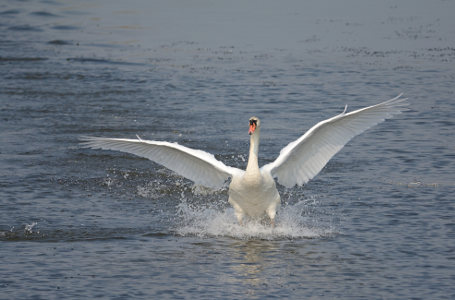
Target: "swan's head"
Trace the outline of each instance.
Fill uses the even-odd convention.
[[[249,135],[253,134],[260,126],[260,122],[259,118],[255,117],[251,117],[249,120]]]

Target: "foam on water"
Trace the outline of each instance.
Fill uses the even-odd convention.
[[[179,224],[175,230],[177,234],[184,236],[193,235],[201,237],[219,236],[230,237],[238,239],[263,239],[268,240],[291,239],[312,238],[327,237],[336,233],[336,229],[332,222],[320,221],[317,217],[311,216],[306,216],[308,209],[308,200],[303,200],[293,204],[284,204],[279,211],[276,220],[276,226],[272,227],[259,221],[251,220],[242,225],[238,223],[232,208],[227,208],[223,205],[215,204],[208,206],[199,206],[184,200],[178,205]]]

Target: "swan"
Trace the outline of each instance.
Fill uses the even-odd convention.
[[[280,185],[290,188],[296,185],[301,186],[317,175],[327,163],[349,140],[375,125],[404,111],[408,105],[407,98],[402,98],[402,93],[394,98],[375,105],[349,112],[346,105],[343,112],[333,117],[317,123],[303,135],[283,148],[275,161],[259,167],[258,162],[261,123],[259,118],[253,116],[249,120],[250,147],[246,170],[228,166],[207,152],[190,148],[172,142],[143,140],[138,135],[136,139],[93,137],[81,137],[81,147],[127,152],[138,156],[147,158],[191,180],[197,184],[212,188],[221,188],[230,177],[228,202],[233,206],[237,220],[242,225],[246,216],[256,219],[269,218],[270,224],[274,226],[277,209],[280,205],[280,196],[276,187],[275,178]]]

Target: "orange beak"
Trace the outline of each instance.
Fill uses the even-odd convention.
[[[250,135],[254,132],[256,128],[256,124],[254,123],[250,124],[250,125],[248,134]]]

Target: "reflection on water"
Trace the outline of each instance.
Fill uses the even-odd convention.
[[[236,250],[232,257],[233,263],[229,266],[235,275],[236,281],[243,281],[248,289],[246,293],[249,296],[257,296],[256,293],[257,289],[267,288],[268,283],[267,274],[269,269],[274,266],[275,263],[269,260],[275,255],[276,255],[279,248],[278,244],[268,241],[262,241],[252,240],[248,241],[238,241],[234,242],[229,246]],[[269,255],[274,252],[274,255]]]

